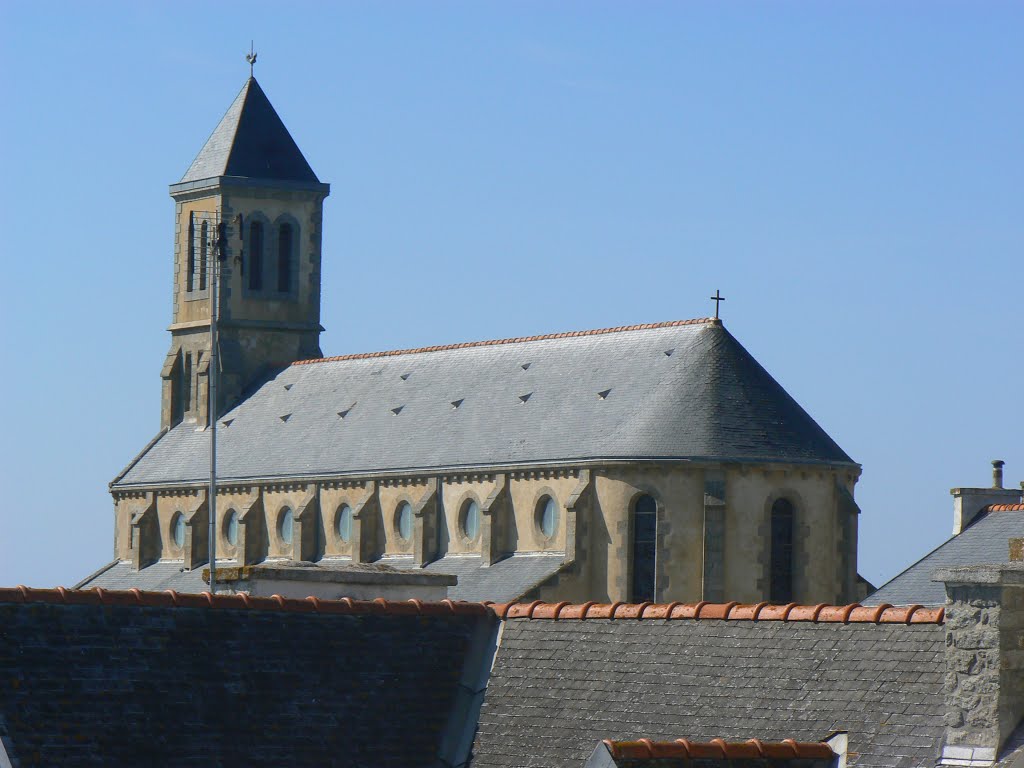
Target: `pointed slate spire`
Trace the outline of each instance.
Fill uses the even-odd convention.
[[[250,77],[181,180],[182,183],[218,176],[230,176],[277,181],[320,182],[254,77]]]

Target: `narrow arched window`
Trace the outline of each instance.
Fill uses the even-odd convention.
[[[195,232],[193,215],[190,212],[187,234],[187,256],[186,291],[190,293],[194,291],[194,278],[196,266],[195,251]]]
[[[264,240],[263,223],[253,220],[250,225],[249,252],[249,290],[260,291],[263,287]]]
[[[199,289],[204,291],[207,287],[208,252],[209,232],[209,226],[207,221],[203,221],[200,228],[200,245],[199,268]]]
[[[783,498],[775,501],[772,505],[770,531],[770,575],[769,596],[770,602],[782,604],[793,601],[793,552],[794,508],[790,501]]]
[[[282,223],[279,228],[278,235],[278,291],[282,293],[288,293],[291,289],[292,255],[293,241],[293,230],[290,223]]]
[[[633,516],[632,579],[630,600],[634,602],[646,602],[655,600],[655,577],[657,525],[657,504],[654,498],[648,495],[642,495],[635,502]]]

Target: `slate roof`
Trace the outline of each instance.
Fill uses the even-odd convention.
[[[781,608],[761,608],[759,621],[748,619],[759,612],[754,606],[678,606],[670,611],[632,606],[593,606],[580,621],[581,606],[565,607],[554,621],[555,606],[521,606],[509,610],[481,714],[474,750],[474,768],[537,765],[558,768],[581,765],[599,740],[673,740],[682,734],[695,741],[747,739],[821,741],[838,731],[849,731],[849,766],[933,766],[943,735],[944,630],[941,609],[929,612],[879,613],[880,624],[865,620],[867,608],[794,608],[786,621],[763,619],[768,615],[778,617]],[[702,617],[663,620],[665,616],[696,616]],[[909,613],[909,623],[896,623]]]
[[[225,766],[434,766],[456,757],[450,745],[464,738],[465,723],[475,717],[462,679],[481,658],[479,650],[492,642],[497,620],[479,604],[353,603],[218,596],[210,607],[206,597],[145,593],[0,589],[0,739],[14,768],[31,765],[89,766],[198,765]]]
[[[564,558],[564,553],[538,553],[534,554],[517,554],[506,558],[488,567],[482,567],[482,557],[462,555],[443,557],[421,569],[428,573],[454,574],[459,582],[448,590],[449,599],[476,602],[486,601],[505,602],[519,599],[532,588],[552,575],[560,568]],[[141,570],[135,570],[130,562],[120,560],[75,586],[80,589],[97,588],[123,590],[135,588],[147,591],[160,591],[170,589],[184,593],[201,593],[209,590],[209,585],[202,580],[202,568],[191,571],[182,570],[182,561],[163,561],[152,564]],[[379,564],[400,568],[418,568],[411,557],[387,557],[375,562]],[[238,565],[233,561],[218,561],[218,568]]]
[[[128,561],[116,561],[75,585],[76,589],[100,588],[114,590],[125,590],[135,588],[145,591],[154,591],[173,590],[185,593],[200,593],[208,590],[209,586],[202,580],[202,569],[184,570],[182,561],[160,561],[136,571]],[[235,561],[218,561],[218,567],[238,565]]]
[[[564,463],[587,460],[669,460],[726,459],[739,461],[853,464],[851,460],[718,321],[698,320],[405,351],[344,357],[288,366],[219,420],[218,472],[224,481]],[[200,482],[208,471],[208,438],[191,423],[181,423],[161,437],[113,483],[113,488]]]
[[[213,177],[228,176],[267,180],[319,183],[316,176],[255,78],[250,77],[245,84],[179,183],[196,181]]]
[[[931,581],[932,575],[940,569],[971,565],[1009,562],[1008,540],[1014,536],[1024,536],[1024,507],[1003,511],[990,511],[982,514],[958,535],[954,536],[872,593],[863,603],[875,605],[886,603],[894,605],[920,604],[925,605],[944,605],[946,598],[944,583]],[[1004,508],[1020,505],[999,505]]]

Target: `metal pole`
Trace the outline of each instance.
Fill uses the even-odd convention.
[[[209,392],[208,413],[210,436],[210,473],[208,497],[209,521],[209,532],[208,536],[209,554],[210,594],[216,594],[216,514],[217,480],[216,476],[217,414],[218,352],[218,321],[219,309],[218,292],[220,272],[219,267],[223,249],[226,245],[219,220],[215,229],[217,240],[210,266],[212,275],[210,301],[211,301],[210,320],[211,349],[208,374]]]

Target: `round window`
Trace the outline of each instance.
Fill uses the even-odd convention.
[[[399,536],[402,541],[408,541],[412,538],[413,514],[411,506],[408,502],[402,502],[396,511],[395,518],[395,527]]]
[[[349,542],[351,537],[352,527],[352,510],[347,504],[343,504],[338,510],[336,520],[336,528],[337,534],[343,542]]]
[[[228,543],[233,546],[238,544],[238,532],[239,524],[238,515],[235,510],[229,510],[224,523],[224,535]]]
[[[558,508],[554,499],[549,496],[545,496],[540,500],[537,510],[537,525],[544,537],[549,539],[553,537],[556,530],[558,518]]]
[[[180,548],[184,546],[185,540],[185,526],[184,517],[181,512],[177,512],[172,519],[171,530],[173,540],[176,546]]]
[[[474,540],[478,537],[480,522],[480,512],[478,504],[475,500],[469,500],[463,505],[460,523],[463,535],[470,540]]]
[[[279,513],[278,528],[279,538],[284,544],[292,544],[293,524],[293,515],[291,509],[286,507]]]

